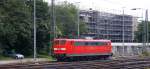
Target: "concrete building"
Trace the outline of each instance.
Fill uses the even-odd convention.
[[[104,39],[109,39],[113,42],[121,42],[123,41],[122,37],[123,39],[123,27],[124,29],[124,41],[127,42],[133,42],[134,40],[134,31],[137,29],[134,27],[137,21],[137,19],[136,18],[131,16],[132,15],[113,14],[111,13],[101,12],[94,10],[81,10],[80,13],[80,19],[84,21],[86,23],[87,27],[87,29],[88,33],[82,34],[83,36],[87,36],[99,38]],[[123,24],[124,22],[124,26]]]

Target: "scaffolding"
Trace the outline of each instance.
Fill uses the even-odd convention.
[[[102,39],[109,39],[113,42],[121,42],[123,41],[122,37],[124,36],[124,42],[133,42],[134,40],[134,26],[133,26],[135,23],[137,19],[130,15],[116,14],[109,13],[105,12],[101,12],[96,10],[81,10],[80,13],[82,20],[85,21],[86,25],[87,25],[87,29],[88,33],[84,34],[84,35],[88,36],[87,35],[92,37],[96,37]],[[123,28],[124,28],[124,32],[123,32]],[[124,33],[124,35],[122,34],[123,33]],[[124,22],[124,26],[123,24]]]

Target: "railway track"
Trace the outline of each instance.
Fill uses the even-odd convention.
[[[150,67],[150,58],[145,58],[141,59],[126,59],[122,60],[124,59],[120,60],[100,60],[88,61],[84,61],[68,62],[48,62],[38,63],[22,64],[14,64],[4,65],[0,66],[0,69],[143,69],[147,67]]]

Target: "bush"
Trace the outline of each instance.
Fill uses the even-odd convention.
[[[150,52],[146,51],[145,51],[141,53],[143,54],[141,55],[146,56],[150,56]]]

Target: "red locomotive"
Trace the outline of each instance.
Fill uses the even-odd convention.
[[[82,57],[86,56],[86,57],[90,56],[94,56],[108,58],[110,56],[112,56],[112,50],[111,41],[109,40],[102,40],[86,39],[56,39],[54,40],[53,51],[54,57],[58,58],[56,59],[58,60],[62,60],[66,58],[78,57]]]

